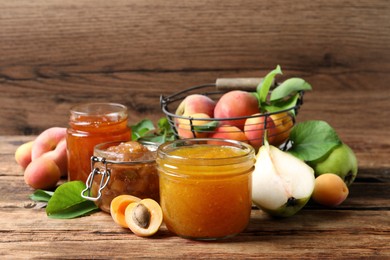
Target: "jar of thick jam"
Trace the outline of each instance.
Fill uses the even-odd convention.
[[[87,199],[94,201],[97,206],[104,211],[109,213],[111,201],[117,196],[125,194],[132,195],[141,199],[150,198],[159,201],[159,179],[156,164],[156,151],[159,144],[149,142],[126,141],[128,142],[110,142],[97,145],[94,149],[94,154],[91,160],[91,172],[86,183],[87,188],[83,191],[82,196]]]
[[[214,139],[203,139],[199,138],[178,140],[160,145],[156,158],[160,180],[160,203],[163,211],[165,224],[170,231],[182,237],[193,239],[210,240],[229,237],[239,233],[245,229],[249,222],[251,209],[251,190],[252,186],[251,175],[254,169],[255,156],[253,147],[241,142],[230,140],[222,140],[215,144]]]
[[[70,116],[69,127],[67,131],[68,174],[69,181],[75,180],[86,181],[91,169],[90,166],[90,159],[93,154],[94,146],[101,143],[112,141],[130,140],[131,136],[131,131],[127,124],[128,115],[126,106],[114,103],[91,103],[75,106],[70,111]]]

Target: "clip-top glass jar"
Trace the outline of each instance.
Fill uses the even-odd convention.
[[[68,180],[79,180],[85,182],[90,172],[90,159],[93,154],[94,146],[98,144],[113,141],[130,140],[131,136],[131,131],[127,124],[128,115],[126,106],[114,103],[89,103],[80,105],[73,107],[70,111],[70,117],[69,126],[67,133],[68,173]]]
[[[158,143],[143,141],[139,142],[135,141],[130,141],[126,142],[110,142],[97,145],[94,149],[94,154],[91,158],[91,171],[86,183],[86,188],[81,194],[84,198],[94,201],[97,206],[102,210],[109,213],[111,201],[117,196],[126,194],[135,196],[142,199],[149,198],[159,201],[159,179],[156,164],[156,151],[158,147]]]
[[[160,203],[163,211],[165,224],[170,231],[182,237],[203,240],[211,240],[229,237],[239,233],[245,229],[249,222],[252,203],[251,198],[252,181],[251,176],[254,169],[255,154],[253,147],[245,143],[231,140],[220,140],[216,143],[216,139],[182,139],[160,145],[157,154],[157,162],[160,180]]]

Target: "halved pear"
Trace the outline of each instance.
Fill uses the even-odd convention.
[[[256,156],[255,170],[252,175],[252,199],[253,203],[263,210],[271,215],[281,217],[287,217],[293,215],[305,206],[313,193],[315,182],[314,170],[304,162],[290,154],[279,149],[266,142],[259,150]]]

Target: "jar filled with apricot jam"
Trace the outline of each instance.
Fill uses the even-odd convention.
[[[68,180],[79,180],[85,182],[90,172],[90,159],[93,154],[94,146],[98,144],[113,141],[130,140],[131,136],[131,131],[127,124],[128,116],[127,107],[123,105],[114,103],[90,103],[83,104],[73,107],[70,111],[69,127],[67,131],[67,143],[68,165]]]
[[[231,140],[221,140],[215,143],[215,139],[182,139],[160,145],[157,152],[157,164],[160,181],[160,203],[163,211],[164,221],[168,230],[182,237],[199,240],[212,240],[230,237],[242,232],[247,226],[249,222],[252,203],[251,198],[252,181],[251,176],[254,169],[255,153],[253,147],[245,143]]]
[[[94,154],[91,158],[91,170],[86,183],[87,188],[83,191],[82,196],[87,199],[94,201],[97,206],[102,210],[109,213],[111,201],[117,196],[126,194],[135,196],[142,199],[149,198],[159,201],[159,179],[156,164],[156,152],[158,144],[151,142],[140,142],[134,141],[120,142],[102,143],[94,147]]]

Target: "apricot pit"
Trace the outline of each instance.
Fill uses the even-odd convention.
[[[122,227],[127,228],[128,226],[125,219],[125,211],[129,204],[141,201],[141,199],[137,197],[130,195],[119,195],[112,200],[110,206],[110,214],[114,221]]]
[[[140,201],[132,203],[128,205],[125,211],[125,218],[127,225],[131,231],[135,234],[139,236],[145,237],[150,236],[156,233],[159,229],[162,223],[163,217],[162,210],[160,206],[155,200],[151,199],[144,199]]]

